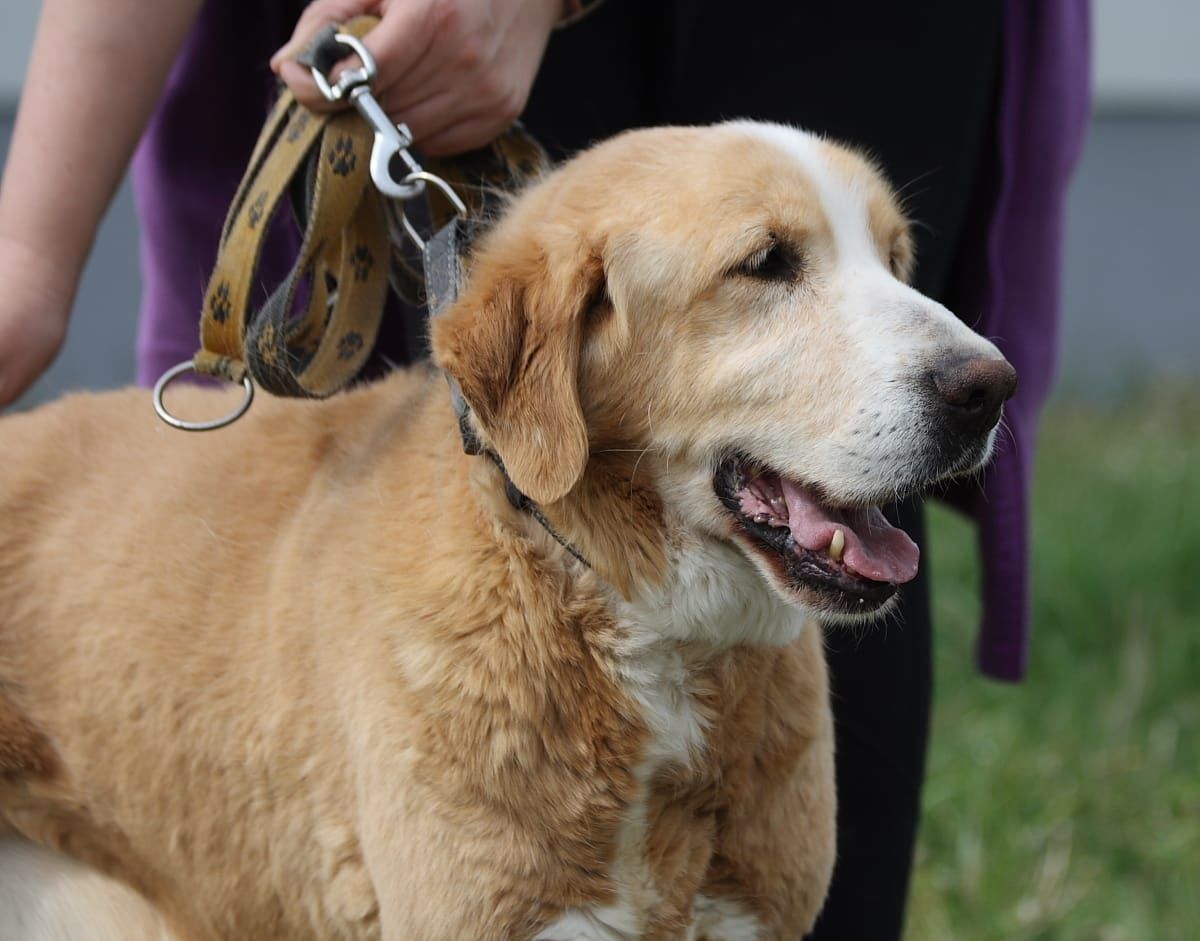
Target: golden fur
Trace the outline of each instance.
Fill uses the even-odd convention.
[[[575,563],[530,517],[511,508],[492,462],[463,454],[443,376],[424,366],[323,402],[259,400],[244,420],[216,434],[186,435],[157,422],[144,391],[75,397],[0,424],[0,832],[54,848],[136,889],[183,939],[531,939],[587,923],[583,938],[796,939],[813,924],[828,883],[834,855],[832,733],[819,629],[738,549],[709,485],[714,450],[741,438],[806,471],[777,440],[826,441],[862,398],[832,354],[848,329],[819,292],[789,301],[728,274],[765,229],[784,227],[814,241],[814,264],[836,263],[829,219],[807,173],[784,151],[737,126],[628,134],[579,158],[521,197],[479,250],[464,296],[433,328],[434,357],[460,382],[482,437],[593,569]],[[881,269],[908,247],[893,199],[861,159],[817,142],[832,171],[871,185],[869,220]],[[192,389],[175,395],[175,411],[219,413],[229,397]],[[974,343],[930,314],[916,319],[918,335]],[[803,351],[774,320],[786,306],[808,328]],[[747,379],[745,362],[757,359],[790,381]],[[603,927],[617,908],[636,928]],[[752,936],[721,925],[754,924]]]

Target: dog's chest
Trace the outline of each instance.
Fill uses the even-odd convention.
[[[718,775],[709,742],[711,678],[679,644],[633,630],[615,666],[622,684],[649,733],[635,769],[637,789],[616,832],[609,874],[612,894],[604,903],[569,909],[536,936],[537,941],[631,941],[635,939],[736,939],[756,937],[739,928],[732,934],[723,929],[726,915],[735,915],[738,925],[752,924],[754,919],[733,902],[715,910],[702,889],[715,844]]]

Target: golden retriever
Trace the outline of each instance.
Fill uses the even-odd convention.
[[[236,426],[200,437],[160,424],[144,391],[78,397],[0,421],[0,860],[0,936],[15,941],[66,936],[82,921],[90,938],[265,939],[795,940],[813,925],[827,887],[835,853],[832,726],[818,619],[841,621],[878,616],[917,570],[917,549],[876,507],[984,462],[1015,375],[994,346],[904,283],[912,258],[907,222],[880,173],[855,153],[793,128],[739,121],[715,127],[634,131],[587,151],[523,193],[477,247],[461,297],[430,329],[435,362],[322,402],[262,400]],[[465,454],[442,369],[462,388],[473,433],[493,457]],[[224,395],[191,389],[176,396],[177,411],[224,408]]]

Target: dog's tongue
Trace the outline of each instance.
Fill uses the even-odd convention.
[[[838,529],[844,533],[845,545],[842,561],[848,570],[871,580],[898,584],[910,581],[917,575],[920,549],[907,534],[889,523],[878,508],[854,509],[837,509],[820,504],[802,487],[784,478],[778,478],[787,505],[788,525],[795,542],[807,549],[815,551],[827,550]]]

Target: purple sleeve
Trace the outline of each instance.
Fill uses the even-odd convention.
[[[1090,5],[1088,0],[1008,0],[1005,5],[1004,45],[993,164],[991,209],[976,246],[983,263],[957,299],[958,309],[978,313],[980,332],[993,339],[1017,369],[1021,387],[1006,408],[1007,433],[998,438],[996,457],[985,476],[983,487],[963,486],[950,496],[952,501],[977,519],[983,559],[983,621],[977,657],[982,671],[995,678],[1016,681],[1027,668],[1030,609],[1029,536],[1028,516],[1037,418],[1053,381],[1057,352],[1063,226],[1068,183],[1079,156],[1090,112]]]

